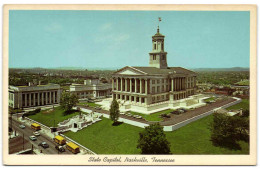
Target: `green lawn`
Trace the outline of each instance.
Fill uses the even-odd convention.
[[[243,110],[248,109],[249,111],[249,100],[247,99],[242,99],[242,102],[240,103],[227,108],[227,110],[231,110],[238,109],[242,108]]]
[[[249,148],[248,143],[244,142],[239,142],[240,147],[241,145],[241,150],[231,150],[226,148],[222,148],[214,146],[210,140],[210,137],[211,133],[208,127],[208,126],[213,119],[213,115],[210,115],[206,117],[189,124],[179,129],[172,132],[166,132],[167,138],[170,141],[171,145],[171,150],[173,154],[248,154],[249,152]]]
[[[162,117],[161,119],[160,114],[165,114],[163,113],[168,114],[170,113],[174,110],[170,109],[167,109],[169,110],[166,110],[158,112],[148,115],[140,113],[130,111],[132,112],[129,113],[132,113],[134,115],[139,115],[141,116],[148,121],[162,121]]]
[[[81,102],[76,105],[87,105],[91,107],[95,107],[100,106],[99,104],[87,102]]]
[[[56,127],[58,123],[63,121],[74,116],[79,114],[79,112],[74,112],[69,114],[65,114],[63,109],[60,107],[56,107],[53,112],[49,113],[43,113],[47,111],[46,110],[42,110],[41,112],[34,115],[29,116],[29,118],[30,118],[43,124],[50,127],[53,127],[55,120],[55,125]]]
[[[206,102],[214,101],[215,99],[215,97],[211,97],[203,100]]]
[[[70,132],[66,132],[65,135],[71,138],[90,149],[98,154],[138,154],[141,152],[136,147],[139,136],[139,132],[144,129],[126,124],[122,124],[118,126],[112,126],[112,121],[103,117],[102,121],[96,123],[76,133]],[[171,132],[166,132],[167,139],[171,144],[171,152],[174,154],[249,154],[249,148],[248,143],[243,142],[239,142],[242,150],[231,150],[226,148],[222,148],[213,146],[210,140],[210,131],[208,125],[213,119],[212,115],[206,117],[189,124],[175,131]]]
[[[77,132],[78,133],[69,132],[65,132],[67,133],[63,134],[69,137],[95,152],[95,153],[100,154],[139,154],[140,152],[136,147],[139,135],[138,133],[144,129],[126,124],[122,124],[117,126],[112,126],[112,122],[110,119],[102,118],[102,120]]]

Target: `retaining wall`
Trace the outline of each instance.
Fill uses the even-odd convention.
[[[233,102],[232,102],[217,108],[210,111],[206,112],[202,114],[186,120],[171,126],[164,126],[164,131],[173,131],[190,123],[197,120],[207,116],[213,113],[214,113],[215,110],[221,108],[226,108],[232,106],[241,102],[242,100],[238,98],[233,98],[237,100]]]

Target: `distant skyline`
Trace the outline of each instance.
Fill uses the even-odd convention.
[[[249,67],[250,13],[242,11],[54,11],[46,10],[42,11],[36,10],[30,11],[20,10],[11,10],[9,14],[9,68],[26,68],[39,67],[46,68],[63,67],[100,68],[121,68],[125,66],[149,66],[149,53],[152,49],[152,37],[156,32],[159,17],[163,18],[160,23],[160,31],[165,37],[165,51],[168,52],[168,66],[173,67],[196,68],[218,68],[241,67]]]

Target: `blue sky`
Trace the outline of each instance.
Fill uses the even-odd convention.
[[[165,51],[168,52],[168,66],[172,67],[203,68],[249,67],[249,55],[250,13],[245,11],[213,11],[104,11],[41,11],[37,10],[33,11],[21,11],[16,10],[10,11],[9,22],[9,67],[42,67],[46,68],[57,67],[111,68],[118,68],[126,66],[149,66],[149,53],[152,49],[152,43],[151,36],[156,33],[159,15],[162,19],[160,23],[160,32],[165,35]]]

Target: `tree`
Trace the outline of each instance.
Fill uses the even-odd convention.
[[[217,146],[228,147],[232,149],[236,148],[235,149],[239,148],[239,146],[236,142],[240,140],[248,141],[249,139],[248,132],[249,134],[249,123],[248,118],[237,116],[229,116],[225,114],[215,113],[214,113],[213,117],[213,121],[210,128],[211,130],[211,140],[215,146]]]
[[[117,123],[119,116],[119,106],[118,102],[114,99],[113,100],[110,107],[110,119],[115,123],[113,124]]]
[[[79,102],[77,96],[74,94],[72,94],[68,92],[63,92],[61,98],[60,104],[63,109],[67,111],[71,111],[74,106],[77,106],[75,105]]]
[[[146,127],[145,127],[144,131],[140,132],[139,134],[139,138],[137,148],[140,148],[141,150],[141,154],[171,154],[170,149],[170,143],[169,143],[163,130],[163,127],[158,124],[160,123],[154,123],[156,124],[152,124]]]
[[[242,111],[242,117],[249,117],[249,111],[250,110],[246,109]]]

